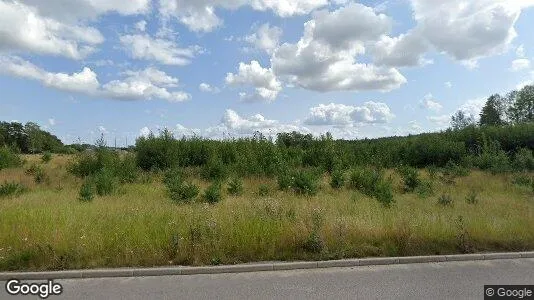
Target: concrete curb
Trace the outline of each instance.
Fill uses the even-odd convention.
[[[134,277],[157,276],[211,274],[271,271],[313,269],[343,267],[352,267],[382,265],[429,263],[461,261],[493,260],[506,259],[534,258],[534,251],[530,252],[496,253],[456,255],[418,256],[410,257],[400,257],[353,259],[306,262],[286,262],[264,263],[221,266],[189,267],[180,266],[174,267],[140,268],[101,269],[91,270],[81,270],[38,272],[8,272],[0,273],[0,281],[6,281],[10,279],[29,280],[70,279],[97,278],[120,277]]]

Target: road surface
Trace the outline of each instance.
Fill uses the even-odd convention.
[[[453,262],[343,268],[228,274],[178,276],[59,280],[65,291],[60,297],[52,296],[47,299],[394,299],[483,299],[483,286],[493,284],[534,284],[534,259],[508,259],[503,260],[460,262]],[[1,282],[0,299],[12,299],[5,291],[5,282]],[[19,297],[15,299],[39,299],[36,297]]]

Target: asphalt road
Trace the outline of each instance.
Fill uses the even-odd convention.
[[[483,299],[483,286],[491,284],[534,284],[534,259],[509,259],[504,260],[434,263],[343,268],[228,274],[180,276],[62,280],[56,282],[63,284],[64,292],[60,297],[53,296],[47,299]],[[35,297],[11,297],[5,291],[5,282],[1,282],[0,299],[39,299]]]

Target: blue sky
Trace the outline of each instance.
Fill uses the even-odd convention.
[[[116,137],[120,146],[128,139],[131,145],[138,136],[167,127],[179,136],[196,134],[211,138],[247,136],[258,130],[268,134],[292,130],[320,134],[330,130],[338,138],[358,138],[408,134],[446,129],[451,114],[460,109],[477,115],[486,97],[493,93],[504,93],[534,81],[534,73],[530,62],[534,52],[534,36],[528,33],[534,24],[534,1],[476,0],[472,1],[392,0],[382,2],[338,0],[133,0],[128,2],[113,0],[0,0],[0,86],[3,92],[0,101],[0,120],[38,123],[68,143],[80,141],[92,143],[102,132],[110,144]]]

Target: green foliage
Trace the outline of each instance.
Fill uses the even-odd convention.
[[[345,184],[345,176],[343,171],[341,170],[336,170],[332,172],[331,177],[330,186],[334,189],[341,189]]]
[[[174,183],[167,185],[168,192],[171,199],[172,200],[177,203],[188,202],[192,201],[193,199],[197,197],[201,189],[196,185],[192,183],[188,182],[174,182]]]
[[[113,171],[115,175],[121,183],[134,183],[139,177],[139,170],[136,163],[136,159],[134,155],[130,154],[126,154],[121,158],[117,158],[116,166]]]
[[[515,155],[512,165],[515,171],[530,171],[534,170],[534,156],[532,150],[525,148],[521,148]]]
[[[471,126],[474,126],[475,124],[474,116],[470,115],[468,117],[462,110],[458,110],[451,118],[451,128],[454,130],[462,130]]]
[[[283,171],[278,174],[277,179],[278,186],[280,190],[285,191],[286,191],[293,187],[292,186],[294,181],[294,177],[290,173],[289,171]]]
[[[243,189],[244,191],[243,185],[243,181],[237,178],[232,178],[228,184],[227,190],[228,194],[235,196],[239,196],[243,194]]]
[[[203,168],[201,174],[202,177],[207,180],[222,180],[226,178],[228,174],[228,171],[225,165],[219,160],[210,160]]]
[[[117,184],[116,179],[113,174],[112,170],[106,168],[101,170],[93,176],[92,180],[96,189],[96,193],[100,196],[104,196],[111,195],[117,188]]]
[[[94,198],[94,194],[95,192],[93,183],[89,180],[85,180],[80,189],[78,199],[83,202],[88,202],[93,200]]]
[[[207,203],[211,204],[215,204],[223,200],[222,189],[221,184],[217,182],[216,182],[212,184],[204,191],[203,198]]]
[[[323,242],[316,231],[313,231],[306,239],[303,244],[302,247],[305,251],[312,253],[321,253],[321,252],[324,248],[324,244]]]
[[[48,177],[45,172],[43,168],[39,167],[37,167],[33,175],[35,183],[39,184],[42,183],[46,182],[48,179]]]
[[[34,153],[41,153],[46,151],[51,152],[61,152],[63,149],[63,144],[57,137],[43,130],[35,123],[29,122],[24,125],[17,122],[0,122],[0,147],[5,146],[12,147],[25,154]]]
[[[514,176],[512,180],[512,183],[519,186],[529,186],[534,182],[534,178],[533,178],[527,174],[518,174]]]
[[[438,204],[439,204],[443,206],[451,206],[453,203],[453,199],[451,195],[449,194],[443,194],[438,197]]]
[[[442,171],[444,175],[452,178],[459,177],[463,177],[468,176],[470,172],[469,169],[462,166],[453,162],[454,161],[449,161],[445,166]]]
[[[43,163],[47,163],[51,161],[52,157],[52,154],[49,152],[44,152],[42,156],[41,155],[41,160]]]
[[[318,179],[315,174],[309,171],[300,170],[296,172],[293,176],[294,180],[292,185],[294,190],[297,194],[306,195],[315,195],[318,190]]]
[[[1,185],[0,186],[0,197],[5,197],[22,194],[26,191],[26,188],[22,185],[18,183],[12,182],[6,182]]]
[[[4,146],[5,147],[0,147],[0,170],[8,168],[12,168],[20,166],[22,163],[20,156],[9,148]]]
[[[514,97],[513,102],[510,108],[510,113],[512,121],[516,124],[534,122],[534,85],[527,85],[518,92],[513,94]]]
[[[434,193],[434,189],[433,184],[431,181],[427,180],[421,180],[420,184],[417,187],[415,191],[421,199],[422,198],[427,198],[433,195]]]
[[[383,171],[375,168],[370,168],[360,168],[352,170],[349,181],[349,186],[354,189],[358,190],[369,197],[373,197],[381,203],[386,206],[390,206],[394,202],[393,193],[392,189],[391,182],[387,181],[383,178]]]
[[[480,116],[480,120],[479,122],[481,126],[499,126],[504,124],[502,113],[503,112],[499,109],[503,100],[501,96],[496,94],[489,97],[485,105],[482,109]]]
[[[412,192],[416,190],[419,185],[420,185],[421,181],[419,177],[418,170],[412,167],[407,166],[403,166],[398,169],[398,171],[402,178],[404,184],[403,189],[407,192]]]

